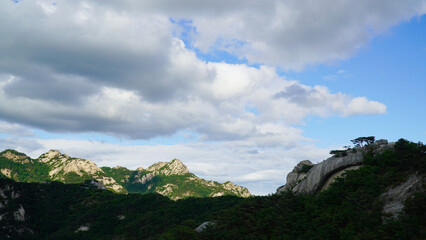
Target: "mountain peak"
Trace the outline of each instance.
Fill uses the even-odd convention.
[[[55,158],[68,158],[70,157],[66,155],[61,153],[59,150],[54,150],[52,149],[47,152],[43,154],[39,157],[39,159],[41,162],[45,162],[45,163],[50,161],[51,160]]]
[[[143,167],[138,167],[136,170],[136,171],[141,172],[145,170]]]
[[[8,149],[0,153],[2,157],[6,158],[15,162],[28,163],[30,160],[30,158],[26,155],[23,153],[21,153],[11,149]]]
[[[169,162],[166,166],[168,166],[171,171],[171,174],[181,175],[189,173],[189,171],[185,165],[178,159],[173,159],[173,160]]]
[[[169,162],[158,162],[152,165],[145,170],[152,172],[156,175],[167,175],[165,176],[172,175],[183,175],[189,173],[189,171],[185,165],[179,160],[178,159],[174,159]]]

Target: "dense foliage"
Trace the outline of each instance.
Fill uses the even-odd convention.
[[[56,182],[50,182],[45,184],[31,183],[17,183],[7,179],[0,179],[0,189],[8,185],[13,185],[13,191],[21,193],[19,198],[9,199],[9,203],[0,211],[0,215],[9,210],[13,211],[20,205],[24,206],[26,218],[24,223],[12,220],[14,216],[10,214],[0,222],[7,228],[0,228],[0,238],[7,235],[10,228],[7,226],[24,227],[33,230],[34,234],[27,233],[22,239],[110,239],[117,236],[127,239],[146,239],[157,235],[174,226],[181,225],[193,229],[203,222],[212,218],[212,214],[226,208],[234,206],[240,199],[236,197],[204,198],[190,198],[178,201],[173,201],[166,197],[156,194],[115,194],[111,192],[97,189],[87,189],[78,184],[68,185]],[[90,225],[90,232],[76,232],[79,226]],[[20,239],[19,234],[15,234],[12,239]]]

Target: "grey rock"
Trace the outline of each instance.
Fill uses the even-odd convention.
[[[336,172],[333,174],[328,178],[327,179],[324,184],[320,190],[320,191],[328,189],[329,186],[338,178],[342,176],[343,176],[343,174],[349,170],[356,170],[360,168],[362,166],[352,166]]]
[[[85,232],[90,230],[90,224],[87,224],[80,226],[77,230],[73,231],[76,233],[81,232]]]
[[[14,199],[19,198],[21,195],[19,191],[12,191],[11,194],[11,198]]]
[[[83,183],[84,186],[97,188],[100,189],[105,190],[107,189],[103,183],[103,181],[100,181],[93,179],[89,180],[85,180]]]
[[[286,183],[285,185],[280,187],[277,189],[277,193],[281,192],[286,191],[289,189],[291,189],[298,183],[305,179],[307,174],[305,173],[300,173],[304,165],[312,166],[314,165],[311,161],[307,160],[303,160],[296,165],[292,171],[293,172],[288,173],[287,177],[286,178]]]
[[[361,165],[363,159],[363,155],[361,150],[354,152],[349,152],[347,156],[337,157],[332,157],[320,163],[313,166],[308,173],[305,179],[295,186],[292,190],[297,193],[312,193],[320,190],[328,178],[333,174],[339,171],[352,166]]]
[[[381,194],[380,199],[384,202],[383,211],[385,213],[390,214],[391,217],[395,218],[403,212],[404,204],[405,200],[412,196],[415,192],[422,191],[422,178],[414,174],[413,173],[406,181],[399,185],[393,188],[389,188],[385,193]]]
[[[382,153],[387,150],[393,150],[395,143],[390,143],[385,139],[380,139],[372,144],[361,148],[351,149],[346,152],[346,156],[334,156],[327,159],[320,163],[315,165],[305,174],[299,172],[302,168],[304,164],[313,164],[306,160],[299,163],[287,176],[287,184],[277,189],[277,193],[290,189],[296,193],[313,193],[325,189],[347,170],[351,169],[353,170],[357,168],[355,166],[362,165],[363,157],[364,152],[371,151],[375,154]]]
[[[315,165],[309,160],[304,160],[298,163],[293,171],[295,171],[300,172],[305,165],[311,166]]]
[[[14,217],[15,220],[18,221],[25,221],[25,211],[22,205],[20,205],[20,206],[17,211],[16,211],[13,213]]]
[[[210,221],[207,221],[203,223],[194,230],[197,232],[201,232],[203,231],[208,227],[206,226],[213,225],[216,223]]]

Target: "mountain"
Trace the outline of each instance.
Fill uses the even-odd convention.
[[[214,197],[228,195],[247,197],[251,195],[247,189],[229,182],[221,184],[213,181],[208,181],[200,178],[189,172],[187,168],[180,160],[176,159],[169,162],[158,162],[145,169],[141,167],[135,170],[130,170],[124,167],[104,167],[100,168],[92,161],[79,158],[73,158],[56,150],[52,150],[43,154],[38,159],[32,159],[24,154],[10,149],[0,153],[0,175],[14,180],[20,182],[33,182],[56,181],[68,184],[77,183],[81,183],[88,180],[96,180],[90,184],[97,184],[99,188],[105,188],[117,193],[158,193],[174,200],[190,197]]]
[[[246,188],[236,185],[229,181],[222,184],[214,181],[208,181],[200,178],[189,172],[186,166],[179,159],[175,159],[169,162],[158,162],[145,169],[141,167],[134,171],[128,169],[120,166],[112,168],[106,167],[102,167],[102,170],[114,179],[130,192],[139,193],[153,193],[155,192],[175,200],[191,196],[194,197],[215,197],[227,195],[231,195],[245,197],[249,197],[250,193]]]
[[[105,187],[110,190],[119,193],[123,193],[127,192],[123,187],[99,168],[96,164],[89,160],[85,160],[80,158],[72,158],[65,154],[63,154],[56,150],[50,150],[49,152],[42,154],[38,159],[32,159],[24,154],[13,150],[8,149],[0,153],[0,172],[4,176],[19,182],[32,182],[57,181],[69,184],[74,183],[79,183],[93,179],[97,181],[102,182]]]

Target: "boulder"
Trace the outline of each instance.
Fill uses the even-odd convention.
[[[287,177],[286,178],[286,183],[285,185],[280,187],[277,189],[277,193],[281,192],[286,191],[289,189],[291,189],[298,183],[305,179],[307,174],[306,172],[301,172],[303,168],[303,166],[307,165],[308,166],[312,166],[314,165],[311,161],[307,160],[303,160],[296,165],[292,171],[293,172],[288,173]]]

